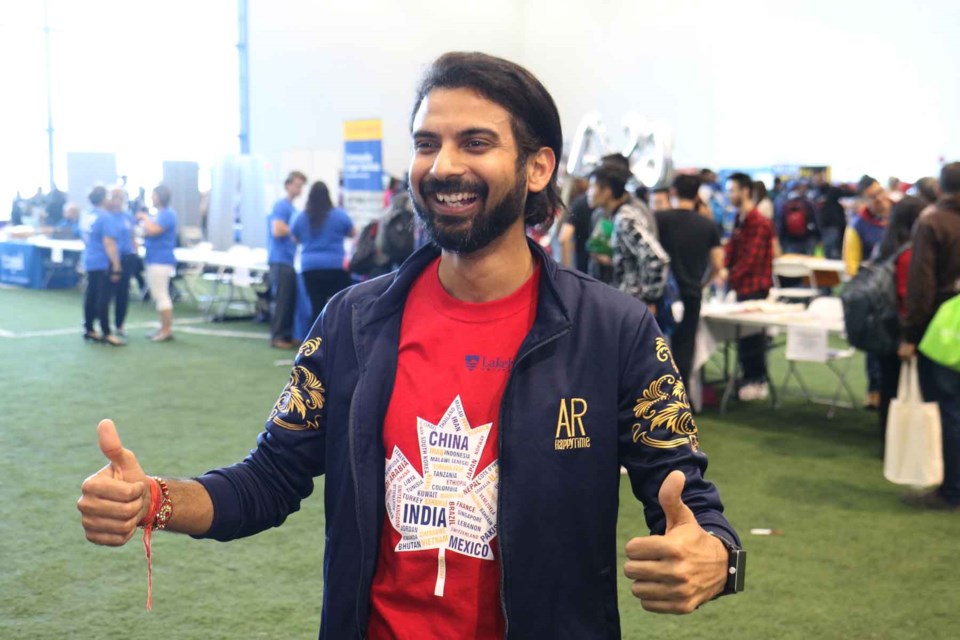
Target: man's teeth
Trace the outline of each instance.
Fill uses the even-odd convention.
[[[446,204],[460,204],[464,201],[468,200],[472,200],[476,198],[476,194],[468,193],[464,193],[444,194],[438,193],[435,197],[440,202]]]

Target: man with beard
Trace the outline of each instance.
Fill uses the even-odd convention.
[[[772,283],[772,270],[775,236],[773,224],[759,212],[753,199],[753,181],[747,174],[737,172],[728,177],[726,185],[727,199],[737,211],[737,216],[732,234],[725,248],[729,287],[735,291],[739,301],[767,299]],[[769,396],[768,376],[766,358],[766,332],[762,332],[739,339],[738,352],[743,379],[738,394],[741,401],[764,400]]]
[[[742,589],[743,556],[714,486],[703,479],[706,462],[672,357],[645,305],[579,273],[558,266],[524,236],[525,226],[546,223],[557,209],[556,177],[562,142],[559,115],[550,95],[532,74],[511,62],[477,53],[448,53],[432,63],[419,87],[411,124],[414,145],[409,188],[419,219],[433,242],[413,254],[397,272],[365,282],[335,296],[324,309],[298,354],[290,380],[270,416],[256,449],[241,463],[186,481],[149,479],[108,420],[99,425],[100,447],[110,464],[84,482],[79,507],[87,537],[96,544],[122,545],[133,536],[137,522],[221,541],[243,537],[280,524],[312,492],[314,476],[325,474],[326,537],[321,638],[618,638],[616,526],[621,464],[626,468],[654,535],[630,540],[624,569],[644,609],[687,614],[714,597]]]

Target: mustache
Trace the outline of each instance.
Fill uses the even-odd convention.
[[[449,178],[445,180],[440,180],[436,178],[426,177],[421,182],[419,190],[421,197],[426,198],[433,195],[439,194],[460,193],[464,192],[475,193],[481,198],[486,198],[489,189],[483,181],[466,179],[458,177]]]

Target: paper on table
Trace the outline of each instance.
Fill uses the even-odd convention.
[[[787,330],[786,358],[789,360],[807,362],[818,362],[822,363],[828,361],[828,334],[827,329],[821,326],[809,326],[789,325]]]

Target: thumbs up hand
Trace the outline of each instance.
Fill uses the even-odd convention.
[[[150,506],[150,490],[144,473],[132,452],[123,447],[112,420],[102,420],[98,426],[99,447],[109,463],[83,482],[81,488],[82,495],[76,506],[82,515],[82,523],[87,539],[96,544],[111,546],[121,546],[132,538],[140,521],[144,518]]]
[[[624,566],[624,574],[634,581],[631,590],[647,611],[660,613],[687,614],[722,592],[726,581],[728,561],[728,552],[721,542],[702,529],[691,510],[683,502],[681,498],[686,476],[680,471],[673,471],[664,480],[659,493],[659,501],[666,518],[666,534],[631,539],[626,546],[627,561]]]

